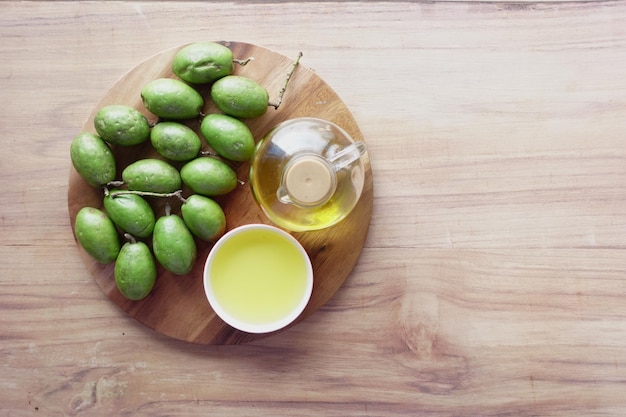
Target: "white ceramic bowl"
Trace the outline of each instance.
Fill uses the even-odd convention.
[[[221,237],[211,250],[205,264],[203,277],[206,296],[215,313],[225,322],[236,329],[251,333],[268,333],[284,328],[298,318],[309,302],[313,287],[313,273],[310,258],[300,243],[288,233],[274,226],[263,224],[248,224],[231,230]]]

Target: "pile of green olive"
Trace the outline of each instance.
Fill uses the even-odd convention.
[[[196,42],[177,51],[171,64],[173,73],[179,78],[157,78],[145,84],[141,91],[141,99],[147,111],[158,117],[158,121],[151,126],[144,114],[135,108],[121,103],[105,106],[98,110],[94,118],[95,133],[82,132],[75,137],[70,146],[71,161],[78,174],[91,186],[100,188],[103,193],[103,208],[83,207],[78,211],[74,226],[77,241],[92,258],[101,263],[115,262],[114,272],[117,288],[127,299],[141,300],[151,292],[157,277],[157,263],[174,275],[186,275],[193,269],[197,255],[196,238],[213,243],[226,231],[225,213],[213,197],[228,194],[237,187],[238,179],[229,162],[243,162],[252,159],[255,146],[254,136],[242,120],[262,116],[270,105],[268,91],[253,79],[232,74],[237,61],[228,47],[215,42]],[[147,141],[161,157],[139,159],[126,166],[121,173],[121,182],[117,178],[117,162],[112,147],[118,151]],[[164,215],[156,216],[148,197],[176,197],[181,200],[180,213],[172,213],[167,204]],[[210,85],[210,98],[221,113],[201,114],[205,99],[195,86]],[[200,135],[184,122],[201,118]],[[202,136],[217,155],[207,155],[201,151]],[[192,191],[190,196],[182,197],[183,185]],[[177,170],[173,162],[183,166]]]

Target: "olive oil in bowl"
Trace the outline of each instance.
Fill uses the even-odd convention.
[[[257,224],[241,226],[227,233],[218,241],[211,251],[207,259],[204,274],[204,284],[207,297],[213,309],[226,323],[240,330],[252,333],[264,333],[274,331],[286,326],[295,320],[305,308],[311,295],[313,284],[312,266],[309,257],[298,241],[286,232],[273,226]]]

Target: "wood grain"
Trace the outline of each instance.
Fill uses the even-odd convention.
[[[193,270],[184,276],[176,276],[158,265],[156,283],[149,296],[139,301],[128,300],[118,290],[113,273],[114,263],[103,265],[94,260],[79,246],[82,258],[97,283],[110,299],[132,317],[156,331],[183,341],[207,344],[234,344],[254,341],[269,334],[252,334],[236,330],[225,323],[215,314],[204,295],[203,282],[204,263],[213,244],[196,239],[198,254]],[[369,161],[366,154],[363,159],[365,181],[362,197],[348,218],[333,227],[318,231],[293,233],[303,246],[311,259],[314,276],[314,288],[308,305],[294,324],[304,320],[329,300],[340,287],[357,262],[368,231],[373,199],[372,177]],[[315,117],[330,121],[344,128],[354,140],[363,141],[360,131],[349,110],[329,85],[310,70],[298,66],[290,78],[287,90],[278,109],[271,108],[262,116],[244,121],[257,141],[274,127],[285,120],[301,117]],[[94,109],[84,125],[82,131],[95,133],[94,118],[98,110],[108,105],[121,104],[133,107],[143,113],[151,124],[158,122],[158,118],[144,107],[141,98],[141,89],[150,81],[160,78],[176,78],[171,69],[171,62],[182,45],[157,54],[134,67],[117,82]],[[248,65],[235,67],[234,74],[247,77],[256,81],[274,94],[273,101],[284,86],[286,76],[294,65],[294,60],[260,46],[239,42],[223,42],[238,59],[254,58]],[[255,202],[248,179],[250,163],[233,164],[241,184],[229,194],[215,198],[222,208],[227,220],[226,231],[245,224],[256,223],[272,224]],[[103,190],[91,186],[71,167],[68,194],[69,217],[73,228],[78,211],[84,207],[93,207],[103,210]],[[149,158],[163,159],[148,142],[137,146],[113,148],[118,170],[117,179],[128,165],[140,159]],[[179,199],[148,198],[157,217],[163,215],[166,204],[172,205],[172,213],[180,215]],[[201,113],[208,114],[218,112],[211,99],[206,101]],[[185,124],[192,128],[200,136],[199,120],[185,120]],[[209,86],[195,86],[207,98]],[[188,197],[192,192],[185,187],[182,195]],[[171,162],[178,170],[185,164]],[[204,144],[203,151],[211,151],[210,147]]]
[[[0,416],[190,416],[194,415],[263,416],[418,416],[439,417],[622,416],[626,414],[626,151],[626,81],[626,4],[622,2],[229,2],[0,2],[0,107],[3,117],[0,126],[0,221]],[[306,320],[280,334],[239,346],[210,346],[179,341],[152,330],[126,315],[95,285],[75,246],[67,209],[68,147],[102,97],[128,69],[164,50],[200,39],[229,39],[261,45],[289,57],[303,50],[302,64],[324,79],[350,108],[370,151],[375,193],[370,228],[358,263],[333,297]]]

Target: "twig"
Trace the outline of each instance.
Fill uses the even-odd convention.
[[[278,96],[275,102],[269,102],[268,105],[278,109],[283,100],[283,96],[287,88],[289,82],[295,70],[299,63],[299,62],[303,55],[303,53],[299,52],[290,70],[287,75],[285,82],[283,86],[279,92]]]
[[[239,59],[233,59],[233,62],[239,64],[239,65],[244,66],[250,62],[250,61],[254,60],[254,57],[249,57],[243,60]]]
[[[160,197],[164,198],[173,197],[182,197],[182,190],[178,190],[174,192],[168,193],[162,193],[142,191],[130,190],[119,190],[117,191],[108,192],[112,199],[113,198],[122,195],[135,194],[133,195],[147,196]]]
[[[130,243],[135,244],[136,242],[136,240],[134,236],[129,233],[124,233],[125,240],[126,238]]]

